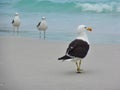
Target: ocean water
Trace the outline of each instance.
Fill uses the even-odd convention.
[[[0,36],[12,36],[23,37],[34,38],[39,39],[39,32],[36,27],[36,26],[40,20],[41,22],[41,17],[44,16],[47,18],[48,28],[46,34],[47,32],[47,40],[64,41],[72,41],[77,35],[76,30],[79,24],[84,24],[89,27],[89,26],[93,28],[93,32],[87,32],[89,39],[90,43],[107,44],[120,44],[120,0],[0,0]],[[17,11],[20,15],[21,23],[20,30],[19,34],[13,33],[13,30],[11,22],[14,17],[14,15]]]

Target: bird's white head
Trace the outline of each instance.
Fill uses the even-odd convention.
[[[19,12],[18,14],[16,11],[15,16],[19,16]]]
[[[42,20],[46,20],[46,17],[42,17]]]
[[[92,28],[88,27],[87,27],[84,25],[79,25],[77,29],[78,36],[77,39],[81,39],[87,42],[88,42],[89,45],[89,41],[87,36],[85,32],[86,30],[91,31],[92,31]]]
[[[87,27],[84,25],[79,25],[77,29],[77,33],[79,34],[83,32],[85,32],[85,30],[92,31],[92,28],[88,27]]]

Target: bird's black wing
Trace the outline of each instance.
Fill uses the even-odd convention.
[[[14,22],[14,20],[12,20],[12,25]]]
[[[37,26],[38,28],[40,26],[41,22],[39,22]]]
[[[76,57],[83,58],[86,56],[89,49],[89,45],[86,41],[75,39],[77,40],[72,41],[69,46],[66,52],[68,55]]]
[[[68,47],[66,51],[66,54],[63,56],[59,58],[57,59],[59,60],[63,60],[70,59],[73,58],[68,55],[71,51],[72,53],[72,50],[76,47],[77,43],[76,45],[76,40],[75,40],[71,42]]]
[[[76,41],[77,42],[76,38],[75,40],[70,43],[66,51],[67,54],[73,50],[77,45]]]

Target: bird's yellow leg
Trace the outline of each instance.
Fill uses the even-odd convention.
[[[80,73],[81,69],[80,68],[81,64],[81,60],[77,62],[76,63],[77,69],[77,73]]]
[[[81,65],[81,59],[79,62],[79,72],[81,72],[81,67],[80,69]]]
[[[78,62],[76,62],[76,65],[78,69]]]
[[[79,62],[76,62],[77,69],[77,73],[81,72],[80,71],[80,69],[78,63]]]
[[[81,65],[81,59],[79,62],[79,69]]]

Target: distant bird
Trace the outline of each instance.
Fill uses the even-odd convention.
[[[46,17],[42,17],[42,21],[38,23],[37,27],[40,32],[40,39],[41,37],[41,31],[45,32],[44,33],[44,40],[46,37],[46,29],[48,28],[47,24]]]
[[[19,14],[17,13],[15,13],[15,16],[13,20],[12,21],[13,28],[14,32],[16,29],[18,33],[19,31],[20,21]]]
[[[78,37],[70,43],[66,51],[66,54],[62,57],[58,58],[58,60],[69,61],[74,61],[76,63],[77,69],[77,73],[80,73],[81,71],[80,67],[81,63],[81,59],[82,61],[83,57],[84,59],[87,54],[89,50],[89,46],[90,46],[87,35],[85,31],[86,30],[92,31],[92,28],[88,27],[87,27],[84,25],[79,25],[77,29],[78,33]]]

